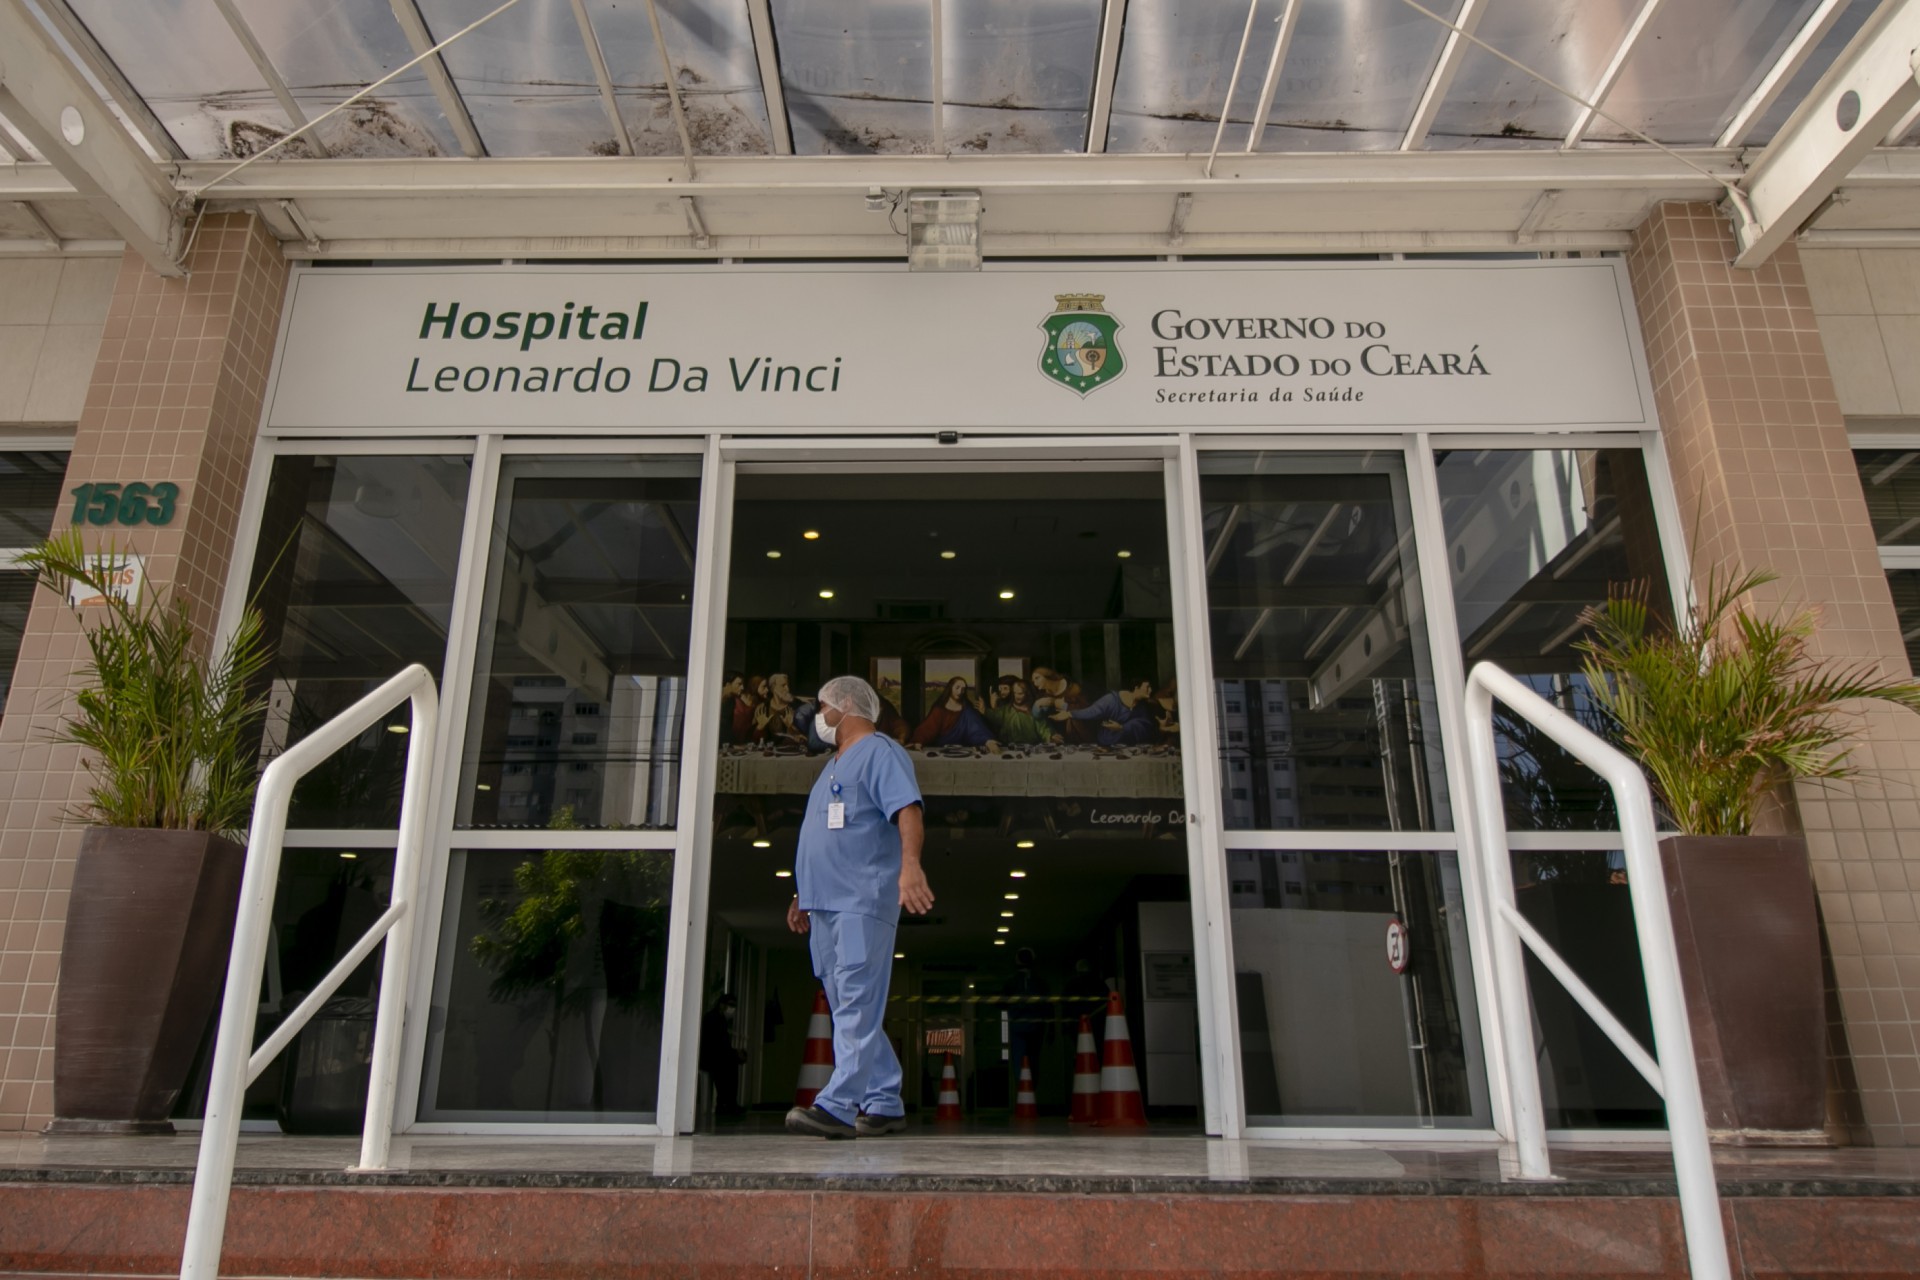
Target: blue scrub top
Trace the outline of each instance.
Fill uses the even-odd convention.
[[[811,792],[800,832],[796,860],[797,891],[801,910],[853,911],[894,925],[899,919],[899,879],[902,863],[900,835],[892,820],[902,808],[922,801],[909,755],[901,745],[882,733],[872,732],[828,760]],[[846,804],[846,826],[836,830],[828,829],[828,805],[836,801]]]

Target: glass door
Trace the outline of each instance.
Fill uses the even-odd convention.
[[[1242,1094],[1250,1127],[1485,1128],[1489,1120],[1466,931],[1466,914],[1415,536],[1414,499],[1404,450],[1201,452],[1197,468],[1211,686],[1231,951],[1230,1007],[1236,1017]],[[1405,943],[1396,960],[1387,956],[1390,931]]]
[[[488,520],[466,560],[478,579],[471,593],[470,660],[447,714],[465,726],[449,750],[444,835],[449,847],[417,1116],[425,1124],[650,1124],[657,1118],[668,1017],[668,960],[677,861],[684,855],[680,826],[681,756],[692,657],[701,506],[701,460],[694,454],[571,453],[542,444],[537,452],[506,449],[497,458]]]

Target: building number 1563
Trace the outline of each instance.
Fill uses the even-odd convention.
[[[133,526],[143,524],[166,525],[173,519],[180,486],[173,482],[147,483],[86,483],[70,491],[75,499],[71,520],[73,524],[88,523],[99,527],[114,524]]]

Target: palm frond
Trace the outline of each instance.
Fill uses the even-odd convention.
[[[1874,699],[1920,710],[1920,681],[1885,678],[1867,663],[1824,661],[1810,650],[1820,619],[1813,609],[1761,615],[1744,604],[1755,590],[1778,579],[1765,571],[1713,571],[1695,607],[1672,627],[1652,621],[1644,583],[1612,588],[1607,601],[1582,615],[1590,634],[1577,645],[1595,698],[1619,741],[1639,759],[1656,794],[1685,833],[1750,834],[1760,802],[1796,778],[1840,779],[1854,773],[1845,744],[1850,734],[1845,704]]]

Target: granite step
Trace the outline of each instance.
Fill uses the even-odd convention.
[[[250,1174],[234,1191],[222,1268],[223,1276],[402,1280],[638,1280],[642,1278],[853,1277],[1188,1280],[1220,1276],[1365,1280],[1369,1277],[1686,1277],[1677,1201],[1644,1182],[1448,1185],[1249,1181],[1232,1190],[1150,1179],[1042,1191],[897,1178],[751,1186],[752,1179],[634,1178],[618,1185],[487,1185],[485,1179],[394,1177],[372,1182]],[[0,1182],[0,1276],[171,1276],[177,1273],[190,1189],[183,1175],[44,1170]],[[1920,1269],[1920,1201],[1910,1189],[1863,1184],[1800,1187],[1728,1182],[1724,1208],[1741,1276],[1892,1280]]]

